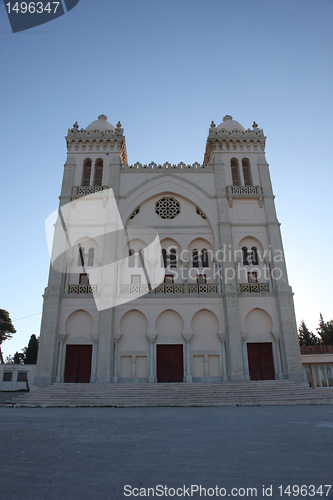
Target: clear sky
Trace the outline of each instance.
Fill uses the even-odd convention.
[[[325,320],[333,318],[332,289],[332,189],[333,183],[332,164],[333,0],[135,0],[80,0],[79,4],[67,14],[45,25],[15,34],[11,31],[4,4],[0,3],[1,175],[1,243],[0,248],[1,276],[0,307],[9,311],[17,331],[13,339],[2,343],[4,355],[12,354],[26,345],[32,333],[39,334],[42,293],[47,284],[49,261],[44,230],[45,219],[57,208],[66,153],[64,136],[76,120],[83,128],[104,112],[113,126],[120,120],[125,132],[129,163],[141,162],[172,163],[202,161],[210,122],[220,123],[227,113],[248,129],[255,120],[267,137],[266,150],[287,259],[290,283],[293,288],[298,325],[302,318],[314,331],[321,311]]]

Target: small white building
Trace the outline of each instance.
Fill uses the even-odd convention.
[[[36,364],[29,365],[13,364],[0,364],[0,391],[13,391],[28,390],[33,385],[36,371]]]
[[[294,311],[293,294],[288,282],[279,224],[276,215],[268,165],[265,158],[265,136],[255,123],[247,130],[229,115],[217,126],[212,122],[208,135],[203,164],[128,164],[124,132],[120,123],[115,127],[102,115],[83,130],[76,123],[67,135],[67,156],[60,199],[61,214],[56,225],[55,255],[59,257],[51,268],[45,295],[35,385],[46,385],[56,382],[159,382],[236,381],[286,378],[299,382],[304,382]]]

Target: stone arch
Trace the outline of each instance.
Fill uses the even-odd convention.
[[[261,255],[262,258],[264,254],[264,247],[261,241],[256,238],[256,237],[249,235],[247,235],[241,239],[238,245],[238,250],[241,250],[244,246],[248,248],[250,251],[253,246],[257,247],[258,251]]]
[[[174,238],[166,237],[160,241],[160,246],[162,250],[166,250],[167,262],[168,266],[164,266],[163,257],[162,259],[161,254],[156,253],[155,257],[160,261],[160,265],[163,267],[169,267],[172,263],[171,254],[174,250],[175,252],[176,258],[175,263],[176,265],[171,267],[179,267],[180,259],[182,251],[181,247],[178,241],[177,242]]]
[[[120,341],[120,347],[122,351],[142,351],[147,345],[147,339],[146,335],[148,331],[148,321],[145,315],[139,310],[134,309],[125,313],[122,317],[120,321],[120,330],[122,335]]]
[[[213,256],[213,246],[211,242],[205,238],[200,237],[196,237],[189,243],[188,247],[188,251],[191,253],[192,250],[196,248],[201,253],[203,249],[207,250],[209,254],[209,259],[211,263]]]
[[[165,343],[173,343],[176,339],[178,343],[183,343],[184,339],[183,340],[182,334],[184,330],[184,321],[180,314],[173,310],[169,309],[164,311],[157,317],[155,325],[156,331],[158,335],[158,342]]]
[[[95,238],[88,236],[83,236],[76,240],[72,247],[72,257],[76,262],[78,257],[79,249],[79,245],[85,249],[85,252],[88,252],[90,248],[94,248],[94,255],[95,259],[98,255],[99,249],[99,247],[98,243]]]
[[[92,317],[87,311],[80,309],[70,314],[65,323],[65,329],[67,336],[67,341],[79,337],[85,339],[92,342],[92,338],[91,335],[93,331],[94,326],[94,322]]]
[[[213,260],[214,256],[213,245],[205,238],[197,237],[192,240],[188,246],[187,252],[183,253],[186,255],[187,254],[189,259],[188,268],[188,278],[189,282],[196,282],[196,274],[204,274],[207,283],[212,282],[214,275],[213,271],[214,267]],[[205,263],[203,260],[203,249],[205,252]],[[203,266],[203,264],[207,264],[208,262],[208,266]]]
[[[211,311],[207,309],[201,309],[195,313],[192,319],[191,323],[191,327],[194,334],[191,343],[192,349],[199,350],[215,349],[219,349],[219,340],[217,334],[219,330],[219,321],[216,315]]]
[[[245,324],[247,335],[247,342],[273,342],[272,332],[273,326],[273,322],[271,316],[264,310],[260,308],[254,308],[247,314],[245,320]]]
[[[190,201],[205,214],[213,233],[214,242],[218,245],[219,239],[217,228],[218,221],[216,215],[212,213],[207,204],[209,203],[209,195],[205,190],[198,186],[193,182],[186,180],[180,176],[168,173],[166,178],[165,174],[158,175],[150,180],[145,180],[128,193],[128,204],[123,216],[123,220],[128,224],[130,215],[132,214],[136,207],[151,198],[157,196],[162,195],[167,192],[171,196],[181,196]]]

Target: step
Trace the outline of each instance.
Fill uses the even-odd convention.
[[[26,407],[62,407],[109,406],[118,407],[195,406],[233,406],[319,404],[333,404],[333,396],[310,389],[307,384],[297,384],[288,380],[282,381],[218,382],[154,384],[141,383],[105,384],[56,384],[46,387],[36,387],[28,394],[19,397],[11,402],[9,406]]]

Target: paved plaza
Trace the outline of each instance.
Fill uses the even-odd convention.
[[[255,491],[246,488],[256,488],[257,498],[305,498],[301,495],[280,494],[279,485],[318,486],[333,484],[333,406],[271,407],[173,408],[33,408],[0,408],[2,461],[0,490],[2,500],[17,500],[117,500],[128,498],[170,498],[188,498],[193,492],[193,498],[221,498],[222,494],[247,498],[255,495]],[[323,496],[319,493],[306,498],[333,498],[333,487],[326,497],[327,487],[323,487]],[[267,493],[263,497],[263,484]]]

